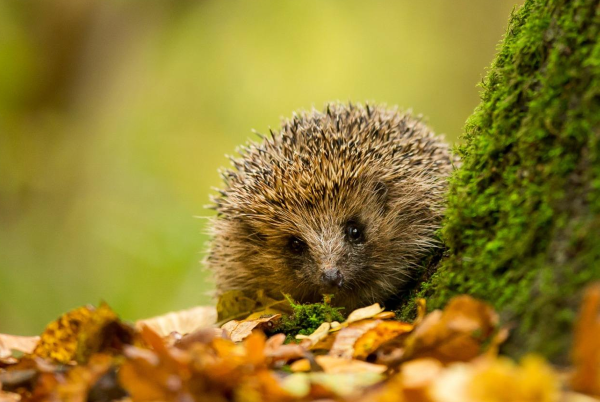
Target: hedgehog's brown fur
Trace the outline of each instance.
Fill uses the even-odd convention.
[[[280,131],[242,148],[240,159],[232,159],[233,169],[222,172],[226,187],[212,200],[218,213],[212,224],[213,239],[207,263],[215,275],[219,294],[231,289],[252,290],[263,289],[276,297],[288,292],[296,301],[318,302],[324,293],[333,293],[335,304],[351,309],[374,302],[381,302],[402,291],[416,264],[438,244],[434,234],[440,223],[447,177],[452,168],[452,159],[447,145],[418,120],[408,114],[378,106],[331,103],[322,111],[302,112],[285,121]]]

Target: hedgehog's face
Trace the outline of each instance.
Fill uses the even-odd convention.
[[[366,241],[366,230],[365,226],[358,217],[353,217],[338,223],[331,215],[323,224],[316,228],[305,227],[299,233],[288,236],[283,252],[286,258],[286,264],[300,280],[305,282],[322,293],[339,293],[349,288],[356,273],[367,265],[367,261],[365,253]]]
[[[406,254],[402,250],[407,239],[402,234],[408,232],[401,211],[390,209],[388,187],[382,183],[369,180],[359,181],[360,185],[338,196],[334,202],[308,203],[307,207],[297,206],[293,215],[282,211],[280,224],[275,224],[265,240],[276,239],[266,250],[277,254],[277,273],[283,273],[284,278],[294,278],[291,288],[283,290],[303,301],[317,301],[325,294],[335,294],[334,302],[348,306],[353,303],[362,304],[375,301],[387,289],[394,290],[406,276],[402,272],[402,262],[395,258]],[[286,216],[293,216],[294,222],[285,221]]]

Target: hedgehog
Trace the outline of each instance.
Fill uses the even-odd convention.
[[[280,129],[249,143],[238,150],[241,157],[231,158],[232,167],[221,172],[225,185],[212,200],[212,207],[217,213],[210,223],[212,240],[205,263],[215,276],[217,296],[231,290],[254,291],[263,290],[273,297],[281,298],[283,292],[299,302],[312,303],[320,301],[325,294],[333,296],[332,303],[349,311],[374,302],[383,303],[405,291],[423,258],[441,246],[437,234],[443,215],[447,179],[452,170],[454,161],[447,144],[411,113],[379,105],[330,103],[321,110],[302,111],[283,121]]]

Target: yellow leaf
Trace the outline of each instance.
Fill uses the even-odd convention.
[[[291,371],[296,372],[307,372],[311,370],[311,365],[309,360],[305,358],[296,361],[291,364],[290,367]]]
[[[491,361],[488,365],[476,370],[467,388],[467,392],[471,400],[483,402],[500,402],[509,400],[539,402],[551,402],[558,401],[560,396],[560,384],[558,378],[547,363],[541,357],[530,355],[523,358],[520,365],[517,365],[509,359],[502,357]]]
[[[81,307],[63,315],[57,320],[49,324],[44,331],[33,353],[36,356],[53,360],[60,363],[68,363],[74,360],[81,363],[85,362],[91,355],[105,349],[119,351],[123,344],[133,343],[134,333],[133,328],[121,323],[116,314],[103,302],[97,309],[90,306]]]
[[[74,359],[77,348],[77,339],[81,329],[90,319],[91,315],[96,310],[91,306],[84,306],[63,315],[57,320],[48,325],[42,334],[40,340],[33,353],[37,356],[50,359],[62,363],[67,363]]]

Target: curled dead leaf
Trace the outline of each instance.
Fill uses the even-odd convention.
[[[141,320],[138,320],[135,324],[136,329],[140,330],[145,325],[149,327],[155,332],[164,337],[174,332],[183,335],[199,330],[199,329],[209,327],[216,323],[217,315],[216,307],[208,306],[199,306],[193,308],[169,313],[159,316]]]
[[[251,334],[254,329],[269,329],[275,326],[281,317],[280,313],[256,319],[239,321],[233,320],[226,323],[221,327],[233,342],[239,342],[243,340]]]
[[[380,313],[384,310],[378,303],[373,304],[373,305],[358,309],[349,314],[344,324],[348,325],[349,324],[359,321],[371,318]]]
[[[491,338],[497,328],[498,316],[490,306],[469,296],[464,295],[453,298],[443,311],[437,310],[426,316],[408,337],[405,343],[406,349],[403,358],[433,357],[443,362],[468,361],[478,356],[482,351],[482,345]]]
[[[0,359],[11,357],[13,352],[15,351],[27,354],[31,354],[34,350],[36,346],[40,339],[40,337],[38,336],[29,337],[0,334]]]

